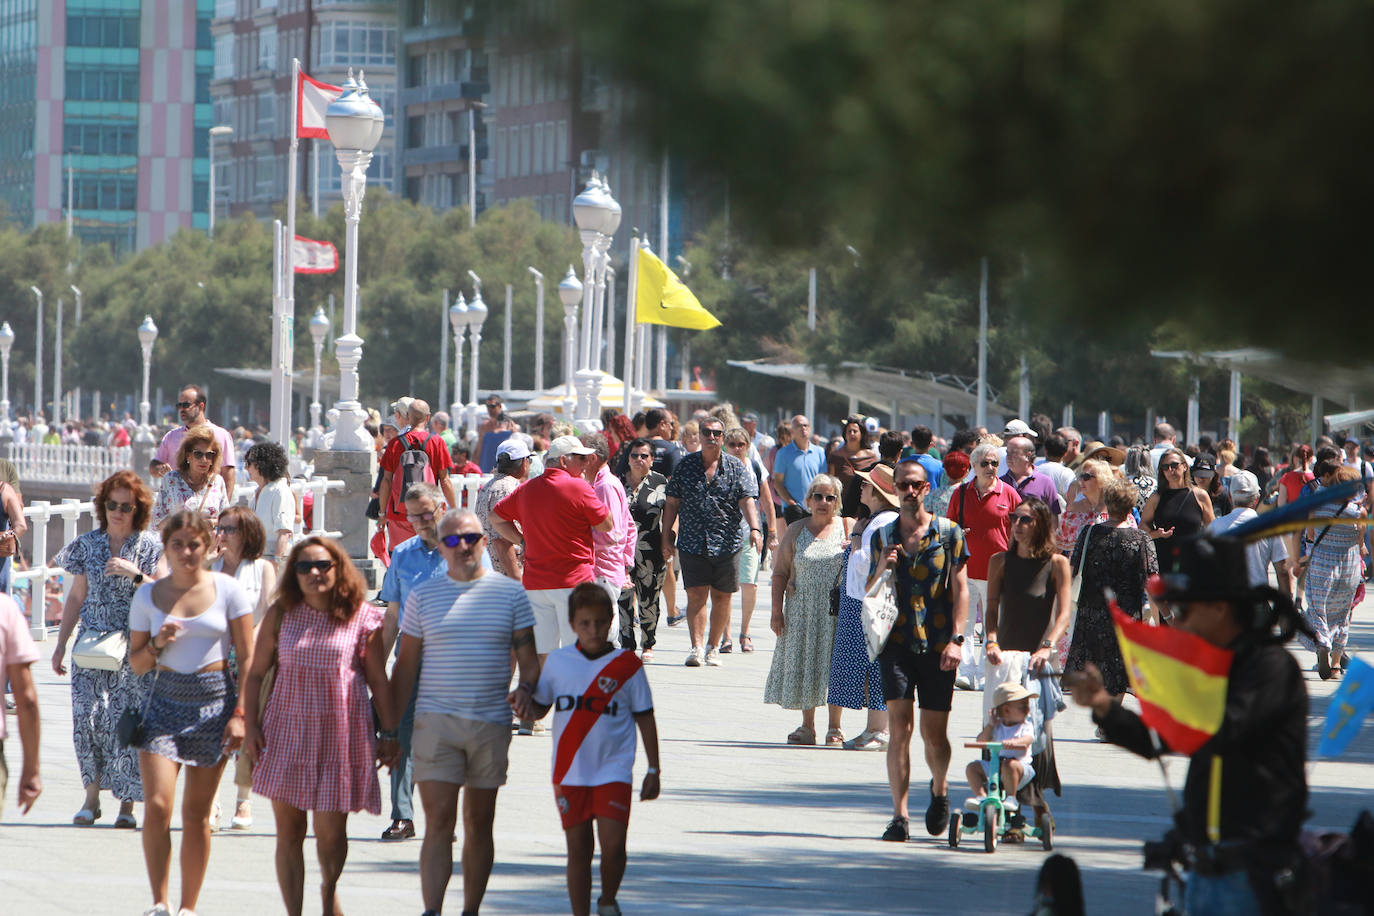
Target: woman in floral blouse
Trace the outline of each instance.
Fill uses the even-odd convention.
[[[153,509],[153,526],[157,527],[170,515],[183,509],[199,512],[214,524],[220,512],[231,502],[219,470],[223,461],[216,438],[208,426],[198,425],[187,431],[177,452],[175,467],[162,478]]]

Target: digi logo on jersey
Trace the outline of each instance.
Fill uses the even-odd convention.
[[[619,711],[618,701],[612,700],[608,703],[605,698],[597,697],[561,695],[555,698],[555,709],[560,712],[575,710],[585,710],[600,715],[617,716]]]

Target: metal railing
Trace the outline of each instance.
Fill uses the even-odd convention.
[[[30,443],[10,443],[5,450],[5,457],[15,464],[21,481],[35,481],[82,484],[98,483],[117,471],[132,468],[132,446],[115,447],[65,444],[49,445]]]
[[[324,530],[323,525],[326,514],[328,495],[330,491],[343,489],[344,481],[332,480],[319,475],[306,479],[291,479],[290,485],[297,502],[298,510],[293,528],[293,542],[307,536],[342,537],[341,531]],[[251,482],[247,484],[236,484],[231,504],[251,507],[258,486]],[[304,530],[304,495],[307,491],[311,494],[312,502],[311,518],[312,526],[309,530]]]

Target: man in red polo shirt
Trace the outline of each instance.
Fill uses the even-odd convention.
[[[543,474],[522,484],[493,508],[490,520],[497,533],[514,545],[524,544],[524,565],[522,582],[535,614],[534,636],[541,663],[548,654],[563,645],[571,645],[577,640],[568,620],[568,600],[574,586],[596,579],[592,531],[609,532],[615,522],[584,476],[592,449],[583,446],[575,436],[560,436],[550,445]]]
[[[438,435],[426,431],[431,409],[423,399],[413,399],[408,407],[406,420],[409,425],[404,431],[389,443],[383,452],[380,463],[383,473],[378,493],[380,505],[384,506],[389,549],[393,550],[404,541],[417,535],[407,516],[399,480],[396,476],[400,468],[403,451],[423,446],[434,483],[439,486],[449,506],[458,506],[449,476],[452,462],[447,443]]]
[[[974,477],[956,488],[950,495],[947,517],[963,529],[968,550],[967,576],[969,589],[969,611],[966,617],[962,657],[956,678],[956,687],[968,690],[981,690],[983,685],[983,646],[975,642],[974,629],[982,626],[987,606],[989,560],[995,554],[1007,550],[1010,540],[1010,515],[1022,500],[1016,488],[999,479],[997,472],[1000,462],[997,446],[982,444],[974,448],[970,458]]]

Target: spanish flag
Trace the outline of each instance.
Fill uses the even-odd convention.
[[[1141,717],[1145,724],[1154,729],[1173,751],[1188,755],[1194,754],[1218,730],[1224,717],[1229,672],[1234,652],[1216,646],[1190,633],[1167,627],[1151,627],[1127,615],[1112,600],[1111,609],[1116,633],[1130,683],[1141,705]]]
[[[707,330],[720,326],[721,322],[705,309],[695,296],[665,264],[648,250],[640,249],[637,254],[638,264],[636,307],[636,321],[641,324],[657,324],[695,330]]]

